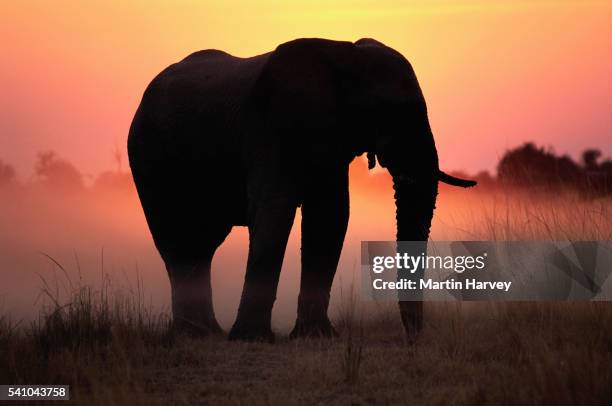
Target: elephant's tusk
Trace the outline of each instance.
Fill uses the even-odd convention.
[[[476,181],[470,180],[461,179],[447,174],[439,169],[438,174],[438,180],[449,185],[461,187],[465,188],[474,186],[478,183]]]

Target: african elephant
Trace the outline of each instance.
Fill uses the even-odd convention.
[[[436,198],[438,180],[464,188],[475,183],[453,177],[439,171],[437,153],[427,115],[426,104],[411,65],[400,53],[374,40],[365,38],[354,43],[317,39],[299,39],[282,44],[272,52],[243,59],[218,50],[197,51],[162,71],[147,87],[129,130],[128,145],[130,165],[152,237],[165,263],[171,283],[173,323],[178,330],[204,335],[222,331],[214,316],[210,276],[212,256],[234,226],[248,226],[249,249],[245,281],[237,316],[228,338],[233,339],[273,340],[270,321],[283,258],[297,206],[302,209],[301,274],[297,319],[291,337],[336,335],[327,315],[330,291],[340,256],[349,216],[348,166],[355,157],[367,152],[371,168],[377,162],[393,176],[397,211],[397,240],[427,241]],[[422,316],[422,303],[401,302],[403,324],[412,331],[420,327]]]

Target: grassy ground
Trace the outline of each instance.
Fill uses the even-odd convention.
[[[173,336],[169,317],[147,308],[140,288],[130,291],[113,290],[106,281],[98,288],[67,280],[63,289],[68,295],[59,295],[56,285],[43,283],[44,305],[37,321],[15,323],[8,315],[0,318],[0,384],[70,384],[72,400],[88,405],[189,404],[454,404],[612,404],[612,303],[425,303],[425,330],[414,344],[405,342],[395,304],[378,305],[362,303],[349,293],[334,310],[334,322],[342,336],[333,340],[289,340],[280,333],[276,345],[228,342],[222,336],[199,340]],[[547,239],[612,240],[612,216],[610,200],[587,202],[569,199],[507,198],[503,195],[495,202],[466,201],[438,209],[432,239],[532,240]]]
[[[423,335],[412,345],[405,343],[394,306],[363,309],[350,300],[335,320],[342,337],[332,340],[290,340],[281,337],[275,345],[228,342],[222,337],[195,339],[172,336],[168,317],[151,314],[129,296],[81,287],[75,291],[72,302],[62,307],[48,307],[37,322],[27,326],[13,326],[6,317],[0,323],[0,382],[15,384],[70,384],[72,400],[91,405],[136,404],[432,404],[612,404],[612,306],[602,303],[533,304],[527,303],[429,303],[426,307],[427,324]]]

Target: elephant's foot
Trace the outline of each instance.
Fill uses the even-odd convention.
[[[327,315],[327,311],[329,302],[329,295],[328,291],[324,292],[317,291],[306,294],[302,291],[298,299],[298,308],[296,324],[294,328],[290,334],[290,338],[333,338],[338,337],[338,334],[332,325]]]
[[[401,318],[406,334],[406,336],[409,342],[414,342],[423,328],[423,301],[400,301],[399,304]]]
[[[177,334],[201,338],[216,335],[222,335],[223,331],[215,318],[211,320],[201,321],[195,321],[185,317],[174,316],[173,325],[173,332]]]
[[[290,339],[303,338],[334,338],[338,337],[338,334],[327,317],[315,319],[297,319],[295,326],[290,334]]]
[[[255,300],[247,300],[243,299],[240,306],[236,320],[229,333],[228,339],[231,341],[243,340],[241,341],[254,341],[272,343],[275,341],[275,336],[271,328],[271,316],[272,306],[269,304],[263,305],[261,301]]]
[[[261,342],[274,343],[275,340],[275,336],[269,324],[261,323],[242,323],[236,322],[230,331],[228,338],[231,341],[248,341]]]
[[[228,340],[233,341],[239,340],[246,341],[254,341],[272,343],[275,341],[275,336],[271,328],[271,318],[274,301],[274,294],[266,291],[262,288],[255,290],[245,282],[245,290],[242,296],[237,315],[236,320],[229,333]]]
[[[185,297],[180,298],[176,296],[173,299],[173,329],[175,333],[182,334],[194,337],[203,337],[223,334],[223,331],[215,317],[212,305],[209,300],[202,300],[202,295],[196,300],[189,300]]]
[[[197,337],[202,337],[224,333],[215,317],[212,300],[212,295],[209,282],[202,277],[195,277],[182,280],[171,280],[172,290],[173,331],[177,333]]]

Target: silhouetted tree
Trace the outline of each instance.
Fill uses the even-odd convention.
[[[600,170],[605,173],[606,173],[611,176],[612,176],[612,160],[608,160],[610,159],[606,160],[599,165]]]
[[[84,186],[83,176],[71,163],[64,159],[60,158],[52,151],[39,153],[35,167],[35,172],[41,182],[47,186],[65,192],[72,192],[82,190]]]
[[[583,164],[586,170],[593,171],[597,170],[597,162],[601,155],[601,151],[597,149],[588,149],[583,152],[582,157]]]
[[[498,178],[502,183],[518,186],[545,186],[559,188],[571,188],[577,191],[585,197],[596,197],[612,194],[612,161],[606,160],[599,165],[598,161],[602,154],[599,149],[588,149],[583,152],[581,165],[577,164],[568,155],[560,156],[555,155],[553,151],[537,147],[532,143],[526,143],[520,147],[507,151],[498,164]]]
[[[117,173],[123,172],[122,171],[123,156],[120,149],[116,144],[113,153],[113,158],[117,166]]]
[[[575,186],[579,184],[583,177],[583,169],[569,157],[565,155],[560,157],[555,155],[552,151],[547,151],[542,148],[538,148],[532,143],[526,143],[520,147],[507,151],[498,164],[498,174],[499,180],[506,184],[521,186],[546,186],[550,187],[571,186]]]
[[[15,178],[15,172],[14,168],[10,165],[5,163],[0,160],[0,186],[6,185],[13,182]]]
[[[601,155],[601,151],[594,149],[588,149],[583,152],[582,158],[585,171],[585,181],[581,191],[584,194],[593,197],[604,195],[608,195],[612,193],[612,161],[606,160],[599,164],[598,161]]]
[[[475,181],[477,181],[479,186],[482,188],[488,188],[495,187],[496,185],[496,180],[488,171],[484,170],[479,172],[473,177]]]
[[[132,177],[130,173],[118,171],[106,171],[99,174],[94,181],[93,188],[100,191],[113,191],[122,192],[135,190]]]

